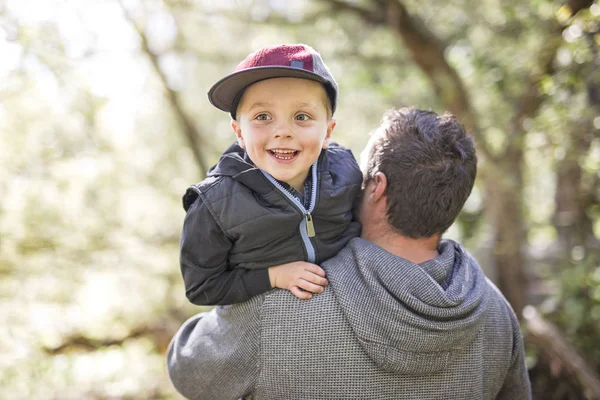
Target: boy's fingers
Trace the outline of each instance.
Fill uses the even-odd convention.
[[[305,281],[302,281],[298,282],[297,286],[302,289],[309,292],[316,293],[314,294],[322,293],[324,289],[323,287],[304,280]]]
[[[297,286],[292,286],[294,287],[290,288],[290,292],[300,299],[306,300],[311,298],[312,296],[312,294],[308,292],[306,292],[302,290]]]
[[[328,280],[325,278],[315,274],[310,273],[310,274],[303,275],[301,279],[303,279],[311,283],[322,286],[326,286],[328,284]]]
[[[322,277],[325,277],[326,275],[324,270],[320,267],[314,264],[308,264],[308,266],[304,268],[306,270]]]

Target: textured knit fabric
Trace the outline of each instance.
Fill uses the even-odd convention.
[[[243,149],[234,143],[223,155],[204,181],[189,188],[183,198],[186,211],[181,241],[180,265],[188,299],[197,305],[230,304],[246,301],[252,296],[271,290],[267,268],[295,261],[310,261],[302,234],[306,230],[301,225],[305,220],[303,212],[278,188],[253,164]],[[317,163],[316,204],[311,214],[316,235],[309,239],[316,256],[314,262],[318,264],[336,254],[351,239],[360,234],[360,224],[354,217],[353,210],[360,192],[362,174],[350,150],[332,143],[327,150],[322,151]]]
[[[393,255],[365,240],[356,237],[335,257],[322,264],[330,282],[325,292],[308,301],[299,300],[286,291],[278,290],[256,297],[245,303],[223,307],[192,317],[180,329],[173,339],[168,352],[168,366],[170,377],[177,390],[189,399],[319,399],[370,399],[519,400],[531,398],[522,339],[517,320],[506,300],[486,278],[475,261],[459,244],[448,240],[441,242],[439,258],[417,265]]]

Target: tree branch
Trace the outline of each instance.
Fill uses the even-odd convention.
[[[409,58],[396,55],[382,55],[376,54],[368,55],[346,50],[339,50],[328,54],[328,58],[338,59],[343,60],[354,59],[366,65],[371,65],[375,67],[380,66],[401,66],[409,64],[411,60]],[[233,64],[246,57],[247,54],[232,55],[219,52],[208,52],[189,47],[176,46],[169,50],[183,53],[199,60],[210,60],[211,63],[224,66]]]
[[[327,0],[333,10],[353,12],[367,22],[390,27],[401,39],[411,54],[413,60],[425,74],[431,83],[436,94],[445,108],[457,116],[476,140],[480,152],[487,158],[493,160],[493,156],[482,137],[467,93],[461,79],[453,68],[448,64],[444,53],[445,47],[418,17],[411,15],[403,4],[396,0],[389,0],[377,1],[378,9],[370,10],[339,0]]]
[[[523,314],[527,333],[526,340],[537,347],[540,352],[547,356],[554,371],[558,375],[562,370],[576,382],[582,389],[584,396],[590,400],[600,399],[600,379],[596,373],[577,352],[572,346],[570,346],[556,327],[537,313],[536,309],[528,305],[525,309]]]
[[[578,12],[584,9],[590,8],[593,4],[595,0],[568,0],[566,5],[569,7],[571,13],[571,17],[575,16]]]
[[[475,113],[462,80],[455,71],[448,63],[445,56],[445,46],[427,27],[418,17],[410,14],[402,2],[394,0],[389,0],[388,5],[388,22],[401,38],[411,53],[415,62],[428,77],[435,91],[442,103],[449,111],[457,116],[475,139],[481,153],[487,158],[493,161],[495,159],[481,135],[481,131],[477,125]]]
[[[258,19],[250,19],[249,21],[247,14],[240,14],[239,11],[225,11],[220,14],[220,16],[224,16],[230,20],[230,21],[261,26],[264,25],[281,27],[284,28],[292,26],[304,26],[314,24],[323,18],[323,14],[320,12],[310,13],[305,15],[300,19],[296,20],[292,20],[284,15],[278,13],[270,12],[266,17]]]
[[[131,25],[139,36],[141,43],[141,48],[144,53],[150,60],[154,70],[159,78],[169,101],[176,116],[183,129],[183,133],[193,154],[199,169],[200,175],[203,178],[206,174],[207,166],[200,150],[203,144],[202,135],[191,118],[184,110],[181,98],[177,92],[169,88],[167,78],[161,69],[159,63],[158,56],[152,52],[148,44],[147,38],[135,22],[123,4],[121,0],[117,0],[123,11],[125,18]]]
[[[549,28],[546,39],[543,46],[538,54],[536,64],[531,72],[525,85],[526,89],[518,104],[513,124],[513,132],[522,132],[522,124],[525,119],[533,116],[537,111],[543,100],[543,96],[539,88],[541,80],[546,76],[552,74],[554,67],[553,67],[557,52],[563,42],[562,34],[563,26],[556,19]],[[579,11],[589,8],[593,4],[593,0],[568,0],[565,6],[569,8],[571,17],[575,16]]]
[[[524,84],[525,90],[517,104],[513,121],[512,134],[518,136],[512,139],[518,139],[523,136],[524,130],[523,124],[526,119],[532,118],[539,108],[543,100],[543,95],[540,89],[540,83],[543,78],[551,74],[554,70],[553,65],[558,50],[562,43],[562,28],[556,21],[550,28],[543,46],[538,54],[536,63]],[[513,151],[522,151],[521,140],[510,140],[511,147],[518,146],[518,148],[511,149]]]
[[[76,351],[83,352],[91,352],[112,346],[121,346],[130,341],[141,338],[146,337],[150,338],[158,352],[164,352],[167,348],[177,328],[160,323],[162,324],[156,324],[139,326],[130,331],[126,336],[118,338],[104,338],[96,339],[87,337],[82,334],[75,334],[65,338],[61,344],[55,347],[43,347],[42,350],[49,355],[57,355]]]
[[[340,0],[327,0],[331,10],[337,12],[350,12],[358,15],[363,21],[376,25],[383,25],[386,23],[386,19],[385,10],[382,8],[369,9],[353,4]],[[379,0],[377,3],[381,3]]]

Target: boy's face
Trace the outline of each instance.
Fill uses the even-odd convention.
[[[303,193],[303,184],[311,166],[319,156],[322,149],[326,148],[332,132],[335,127],[335,122],[330,116],[327,105],[329,101],[324,88],[320,83],[306,79],[292,78],[274,78],[255,83],[246,89],[236,114],[237,120],[232,120],[231,125],[238,139],[240,146],[245,149],[256,166],[272,175],[276,179],[286,182]]]

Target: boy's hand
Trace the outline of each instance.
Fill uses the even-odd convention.
[[[323,292],[324,288],[328,283],[324,270],[318,266],[307,262],[300,261],[267,268],[271,285],[270,286],[289,290],[297,297],[301,299],[308,299],[312,298],[312,293],[318,294]]]

